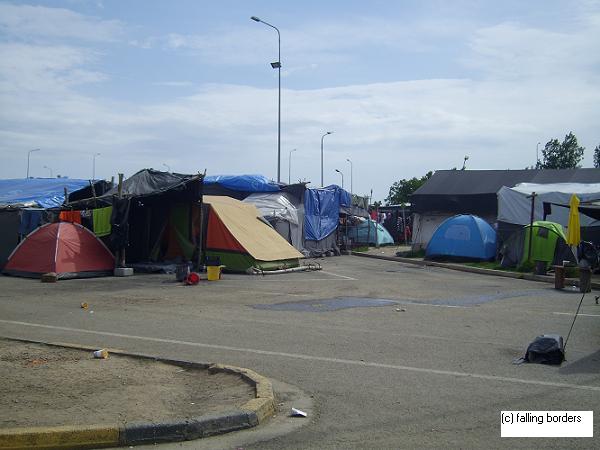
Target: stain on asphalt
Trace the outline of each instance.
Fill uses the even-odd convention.
[[[568,295],[569,291],[560,291],[541,289],[530,289],[532,290],[508,291],[456,297],[429,299],[391,299],[350,297],[327,299],[322,299],[271,304],[260,304],[248,305],[255,309],[277,311],[320,312],[327,312],[353,308],[359,308],[389,306],[401,304],[406,305],[417,304],[471,307],[494,301],[532,296],[541,296],[554,297]]]
[[[313,300],[298,302],[290,302],[274,304],[263,304],[251,305],[254,309],[282,311],[317,312],[322,312],[335,311],[344,309],[370,307],[377,307],[393,305],[399,303],[394,300],[366,298],[358,298],[350,297],[348,298],[340,298]]]

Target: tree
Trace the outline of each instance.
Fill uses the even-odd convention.
[[[542,161],[539,168],[544,169],[564,169],[580,167],[579,164],[583,158],[585,148],[579,145],[576,136],[571,132],[566,135],[562,143],[561,143],[556,139],[549,140],[542,151]]]
[[[400,204],[409,202],[410,195],[414,192],[429,179],[434,173],[430,171],[420,178],[403,179],[393,183],[389,190],[389,194],[385,200],[387,205]]]
[[[594,150],[594,167],[596,168],[600,168],[600,144],[598,144]]]

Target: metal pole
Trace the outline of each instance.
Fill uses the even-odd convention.
[[[531,260],[532,243],[533,227],[534,218],[535,204],[535,198],[537,194],[533,191],[530,197],[531,197],[531,204],[530,225],[529,234],[528,253],[528,257],[527,261]]]
[[[95,162],[96,156],[98,156],[101,154],[99,153],[95,153],[93,156],[93,173],[92,180],[95,180]]]
[[[291,184],[291,156],[292,152],[294,152],[298,149],[292,149],[294,150],[290,150],[289,155],[288,173],[288,184]]]
[[[324,138],[325,136],[334,133],[330,131],[328,131],[322,136],[321,141],[321,187],[324,187],[323,167],[323,144]]]
[[[26,178],[29,178],[30,161],[30,157],[31,153],[36,151],[40,151],[40,149],[38,147],[37,149],[33,149],[28,151],[27,166],[27,171]]]
[[[351,163],[350,164],[351,168],[351,175],[350,173],[351,181],[351,195],[353,195],[353,164],[352,162],[348,157],[347,162]]]
[[[540,165],[539,156],[539,145],[542,143],[538,142],[536,146],[536,169],[538,169]]]

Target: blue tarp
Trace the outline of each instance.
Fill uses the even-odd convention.
[[[458,215],[444,221],[435,231],[426,248],[426,258],[434,259],[437,258],[461,258],[479,260],[489,260],[494,259],[496,252],[496,231],[484,220],[478,216],[470,215]]]
[[[85,180],[64,178],[31,178],[27,179],[8,179],[0,180],[0,205],[17,205],[21,204],[46,208],[57,207],[63,204],[64,200],[64,188],[66,188],[69,194],[83,188],[89,186],[89,181]]]
[[[275,192],[280,190],[279,186],[275,183],[270,181],[265,177],[261,175],[213,175],[204,177],[204,185],[218,184],[226,188],[237,191],[250,192]]]
[[[348,192],[335,185],[331,185],[324,188],[316,189],[306,189],[304,200],[305,214],[305,239],[318,241],[326,237],[336,230],[339,220],[340,206],[351,206],[351,197]]]

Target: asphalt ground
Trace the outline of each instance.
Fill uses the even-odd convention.
[[[224,275],[224,280],[186,287],[173,282],[173,275],[141,275],[132,277],[61,281],[55,284],[8,277],[0,277],[0,336],[109,347],[201,362],[216,362],[246,367],[274,380],[276,386],[291,385],[310,396],[309,415],[302,428],[281,425],[281,434],[274,430],[279,422],[201,443],[171,444],[168,448],[314,448],[592,448],[595,442],[589,438],[500,438],[500,413],[504,410],[594,410],[596,417],[593,433],[598,437],[598,406],[600,402],[600,307],[593,301],[598,292],[587,293],[567,348],[567,362],[560,367],[528,364],[514,366],[511,360],[523,355],[528,344],[539,334],[556,333],[566,336],[582,295],[576,290],[555,291],[551,284],[490,276],[349,256],[321,259],[323,271],[264,276]],[[82,300],[90,304],[87,311],[80,309]]]

